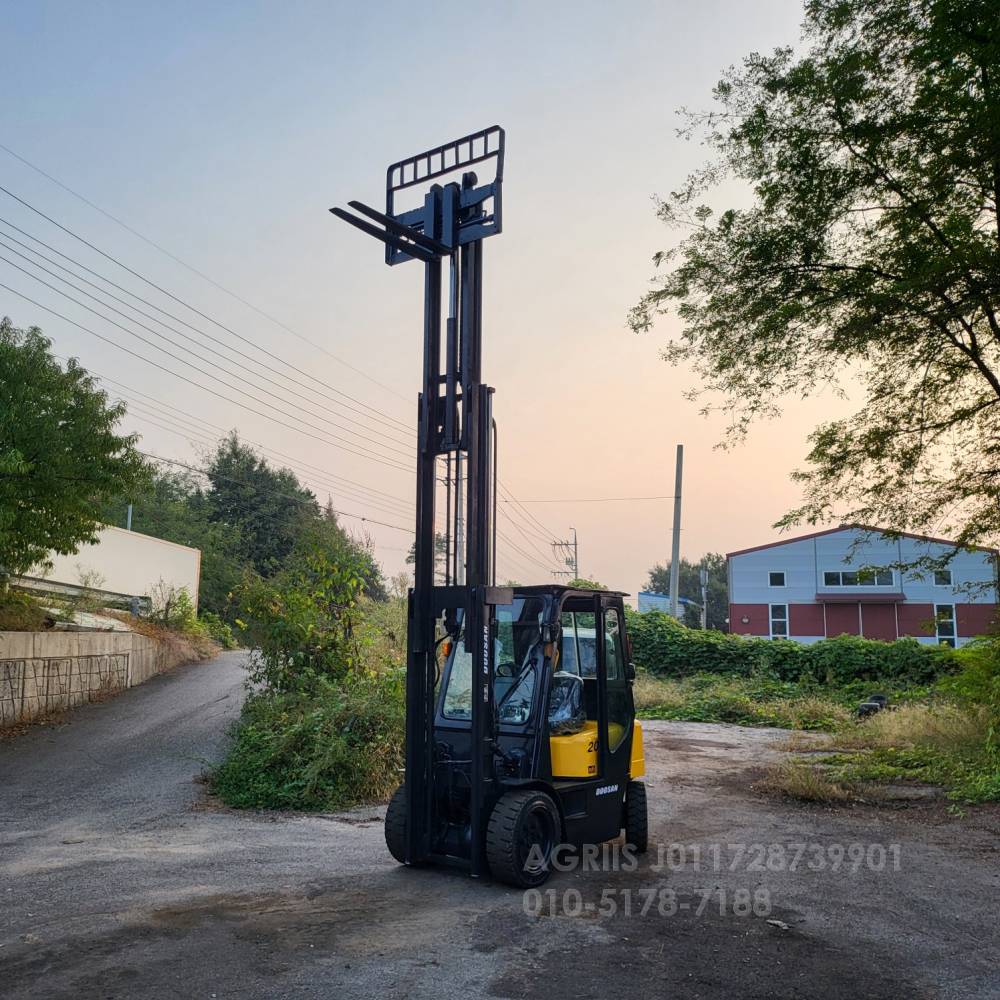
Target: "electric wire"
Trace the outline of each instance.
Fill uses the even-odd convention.
[[[64,314],[1,282],[0,287],[16,296],[111,345],[115,348],[159,369],[205,392],[282,426],[360,457],[397,470],[413,474],[413,469],[400,465],[376,455],[355,451],[348,446],[331,441],[329,437],[321,437],[306,430],[301,426],[284,422],[270,415],[224,395],[213,388],[209,388],[191,379],[131,350],[115,340],[105,336],[71,319]],[[198,368],[163,351],[181,363],[200,371]]]
[[[378,381],[368,374],[313,341],[218,282],[160,244],[140,232],[41,168],[6,145],[0,144],[0,149],[145,243],[166,256],[217,289],[314,348],[324,353],[340,364],[408,403],[410,399],[394,389]]]
[[[197,315],[233,336],[237,339],[249,344],[279,363],[285,364],[307,377],[319,381],[316,377],[303,370],[296,368],[279,356],[256,344],[248,338],[227,326],[155,282],[88,240],[5,187],[0,184],[0,191],[23,206],[120,268]],[[351,396],[353,402],[360,402]],[[313,348],[319,346],[312,343]]]
[[[94,299],[108,309],[160,339],[182,351],[190,353],[200,361],[272,398],[286,401],[290,406],[315,419],[323,421],[345,433],[407,459],[410,453],[379,441],[344,426],[329,418],[316,413],[287,398],[252,382],[248,378],[189,348],[78,288],[66,279],[61,278],[40,265],[27,261],[33,266],[69,285],[82,294]],[[41,284],[52,291],[152,347],[212,378],[218,377],[180,358],[139,334],[89,306],[0,254],[0,260]],[[256,397],[258,402],[294,418],[296,416]],[[257,377],[281,389],[286,388],[263,375]],[[241,386],[223,382],[227,386],[237,391],[244,391]],[[199,343],[188,335],[178,332],[181,336],[195,344]],[[305,424],[321,431],[325,429],[304,420]]]
[[[73,264],[81,270],[98,278],[104,283],[230,351],[240,357],[318,396],[331,404],[362,416],[368,416],[397,434],[406,433],[412,439],[412,430],[394,419],[384,417],[379,411],[367,406],[363,409],[353,407],[326,393],[319,391],[301,380],[269,367],[262,361],[202,329],[122,286],[70,256],[53,247],[0,216],[0,223],[18,232]],[[0,233],[4,239],[9,240],[35,256],[58,268],[108,297],[186,339],[190,338],[167,323],[137,307],[20,240],[7,233]],[[6,244],[0,244],[41,270],[48,270]],[[337,393],[351,399],[339,390],[332,389]],[[73,287],[66,279],[53,275]],[[78,288],[82,294],[95,297]],[[102,300],[94,300],[109,308]],[[402,440],[405,445],[411,442]]]

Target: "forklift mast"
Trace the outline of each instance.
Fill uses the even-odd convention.
[[[414,864],[434,857],[434,703],[437,668],[437,623],[443,618],[446,632],[454,636],[462,629],[473,664],[471,720],[472,752],[470,764],[471,874],[480,875],[485,807],[494,783],[495,723],[493,697],[494,652],[491,637],[495,605],[511,603],[512,591],[495,587],[496,430],[492,415],[492,388],[481,381],[483,240],[501,232],[504,130],[493,126],[392,164],[387,171],[384,213],[355,200],[347,203],[354,212],[332,207],[331,213],[385,244],[385,261],[390,267],[414,259],[424,264],[423,375],[417,410],[416,515],[414,585],[409,594],[406,696],[406,863]],[[436,487],[443,474],[447,497],[444,587],[436,584]],[[447,312],[442,343],[442,273],[445,260],[448,267]],[[423,186],[423,201],[405,210],[401,203]],[[482,184],[473,167],[492,169],[494,179]],[[463,512],[465,552],[459,550]],[[438,184],[446,175],[460,175],[460,179]]]

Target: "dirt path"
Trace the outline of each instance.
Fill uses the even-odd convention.
[[[242,674],[238,656],[185,669],[102,706],[87,706],[61,731],[36,730],[0,749],[0,989],[5,997],[479,997],[688,997],[1000,998],[1000,944],[996,920],[1000,872],[996,812],[953,819],[938,806],[889,811],[803,807],[762,798],[748,787],[761,766],[780,755],[781,731],[682,723],[647,723],[647,758],[655,846],[635,870],[567,871],[555,877],[540,898],[447,872],[401,869],[384,852],[379,809],[334,818],[245,815],[210,807],[196,781],[204,759],[219,754],[218,728],[238,712]],[[122,735],[118,742],[108,736],[108,711]]]

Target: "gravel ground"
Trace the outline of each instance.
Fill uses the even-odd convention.
[[[539,898],[448,871],[400,869],[385,853],[378,807],[336,817],[241,814],[216,807],[198,777],[222,750],[226,726],[237,716],[242,695],[243,655],[231,652],[212,662],[181,668],[105,703],[85,706],[56,727],[37,727],[0,746],[0,990],[3,997],[402,997],[601,998],[617,995],[674,998],[1000,998],[998,812],[984,809],[956,819],[935,802],[890,809],[803,806],[769,799],[750,787],[764,765],[782,756],[783,731],[689,723],[646,723],[653,848],[638,865],[610,863],[558,874]]]

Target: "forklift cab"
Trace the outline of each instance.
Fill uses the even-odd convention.
[[[635,717],[631,686],[634,673],[630,660],[622,594],[555,586],[514,588],[510,602],[493,606],[489,614],[489,641],[480,651],[491,667],[490,717],[491,764],[484,775],[481,809],[473,810],[470,765],[473,754],[472,717],[476,658],[467,647],[464,631],[440,641],[441,672],[435,698],[432,780],[432,854],[437,861],[469,862],[475,841],[482,845],[485,864],[496,878],[521,886],[539,885],[549,875],[548,857],[557,844],[596,844],[616,838],[625,829],[627,839],[639,852],[646,849],[645,789],[637,779],[644,773],[641,728]],[[387,840],[394,856],[405,861],[403,836],[391,843],[392,816],[387,817]],[[481,815],[480,837],[472,836],[473,813]],[[389,812],[403,815],[402,800]]]

